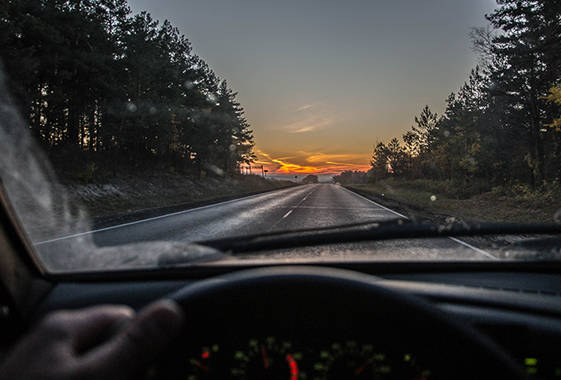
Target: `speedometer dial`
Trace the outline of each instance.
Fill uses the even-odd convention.
[[[298,362],[302,357],[301,353],[292,351],[292,342],[284,341],[277,342],[274,337],[269,337],[262,341],[251,339],[248,343],[249,347],[245,350],[241,350],[234,352],[236,365],[231,372],[234,378],[241,380],[296,380],[305,378],[304,374],[300,372]]]
[[[190,366],[189,374],[186,380],[208,380],[212,379],[215,380],[219,378],[227,378],[227,374],[225,374],[223,366],[221,362],[220,347],[217,343],[213,345],[203,347],[199,355],[195,357],[191,357],[188,362]]]

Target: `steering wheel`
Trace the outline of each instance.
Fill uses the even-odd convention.
[[[526,379],[522,369],[500,348],[476,330],[453,319],[424,300],[396,292],[377,284],[377,277],[345,270],[326,268],[289,266],[245,270],[197,282],[182,289],[168,297],[179,303],[185,312],[187,326],[159,364],[157,379],[186,378],[194,361],[188,358],[200,354],[200,345],[216,342],[247,342],[250,338],[273,336],[300,341],[312,346],[323,344],[317,342],[357,340],[400,353],[410,353],[430,371],[429,379]],[[226,377],[250,380],[252,375],[230,377],[223,367],[220,376],[210,376],[212,372],[190,377],[196,379]],[[227,366],[227,363],[214,362],[214,366]]]

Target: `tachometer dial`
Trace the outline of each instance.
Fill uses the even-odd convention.
[[[305,374],[301,373],[298,366],[298,362],[302,357],[301,352],[292,352],[292,343],[285,341],[277,342],[274,337],[269,337],[262,341],[255,339],[250,339],[248,349],[235,352],[236,366],[230,371],[234,378],[241,380],[294,380],[305,379]]]
[[[329,350],[324,350],[320,352],[320,360],[314,366],[316,373],[311,380],[370,379],[426,379],[430,372],[420,370],[417,366],[414,359],[409,355],[392,355],[375,349],[372,344],[360,344],[355,341],[348,341],[344,343],[334,343]]]

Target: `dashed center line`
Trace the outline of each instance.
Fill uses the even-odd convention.
[[[316,187],[303,198],[294,206],[289,206],[291,209],[285,214],[283,216],[279,221],[274,224],[275,226],[290,215],[296,208],[299,208],[302,203],[313,193],[319,188],[317,187]],[[281,208],[286,208],[284,207],[278,207]]]

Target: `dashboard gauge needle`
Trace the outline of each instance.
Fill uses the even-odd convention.
[[[194,364],[201,369],[206,372],[210,372],[210,368],[207,366],[203,364],[199,361],[196,361]]]
[[[372,359],[369,359],[363,363],[360,367],[355,370],[355,376],[357,376],[361,374],[364,370],[372,361]]]
[[[264,348],[266,347],[261,347],[261,353],[264,367],[267,371],[269,368],[269,363],[266,349]]]

